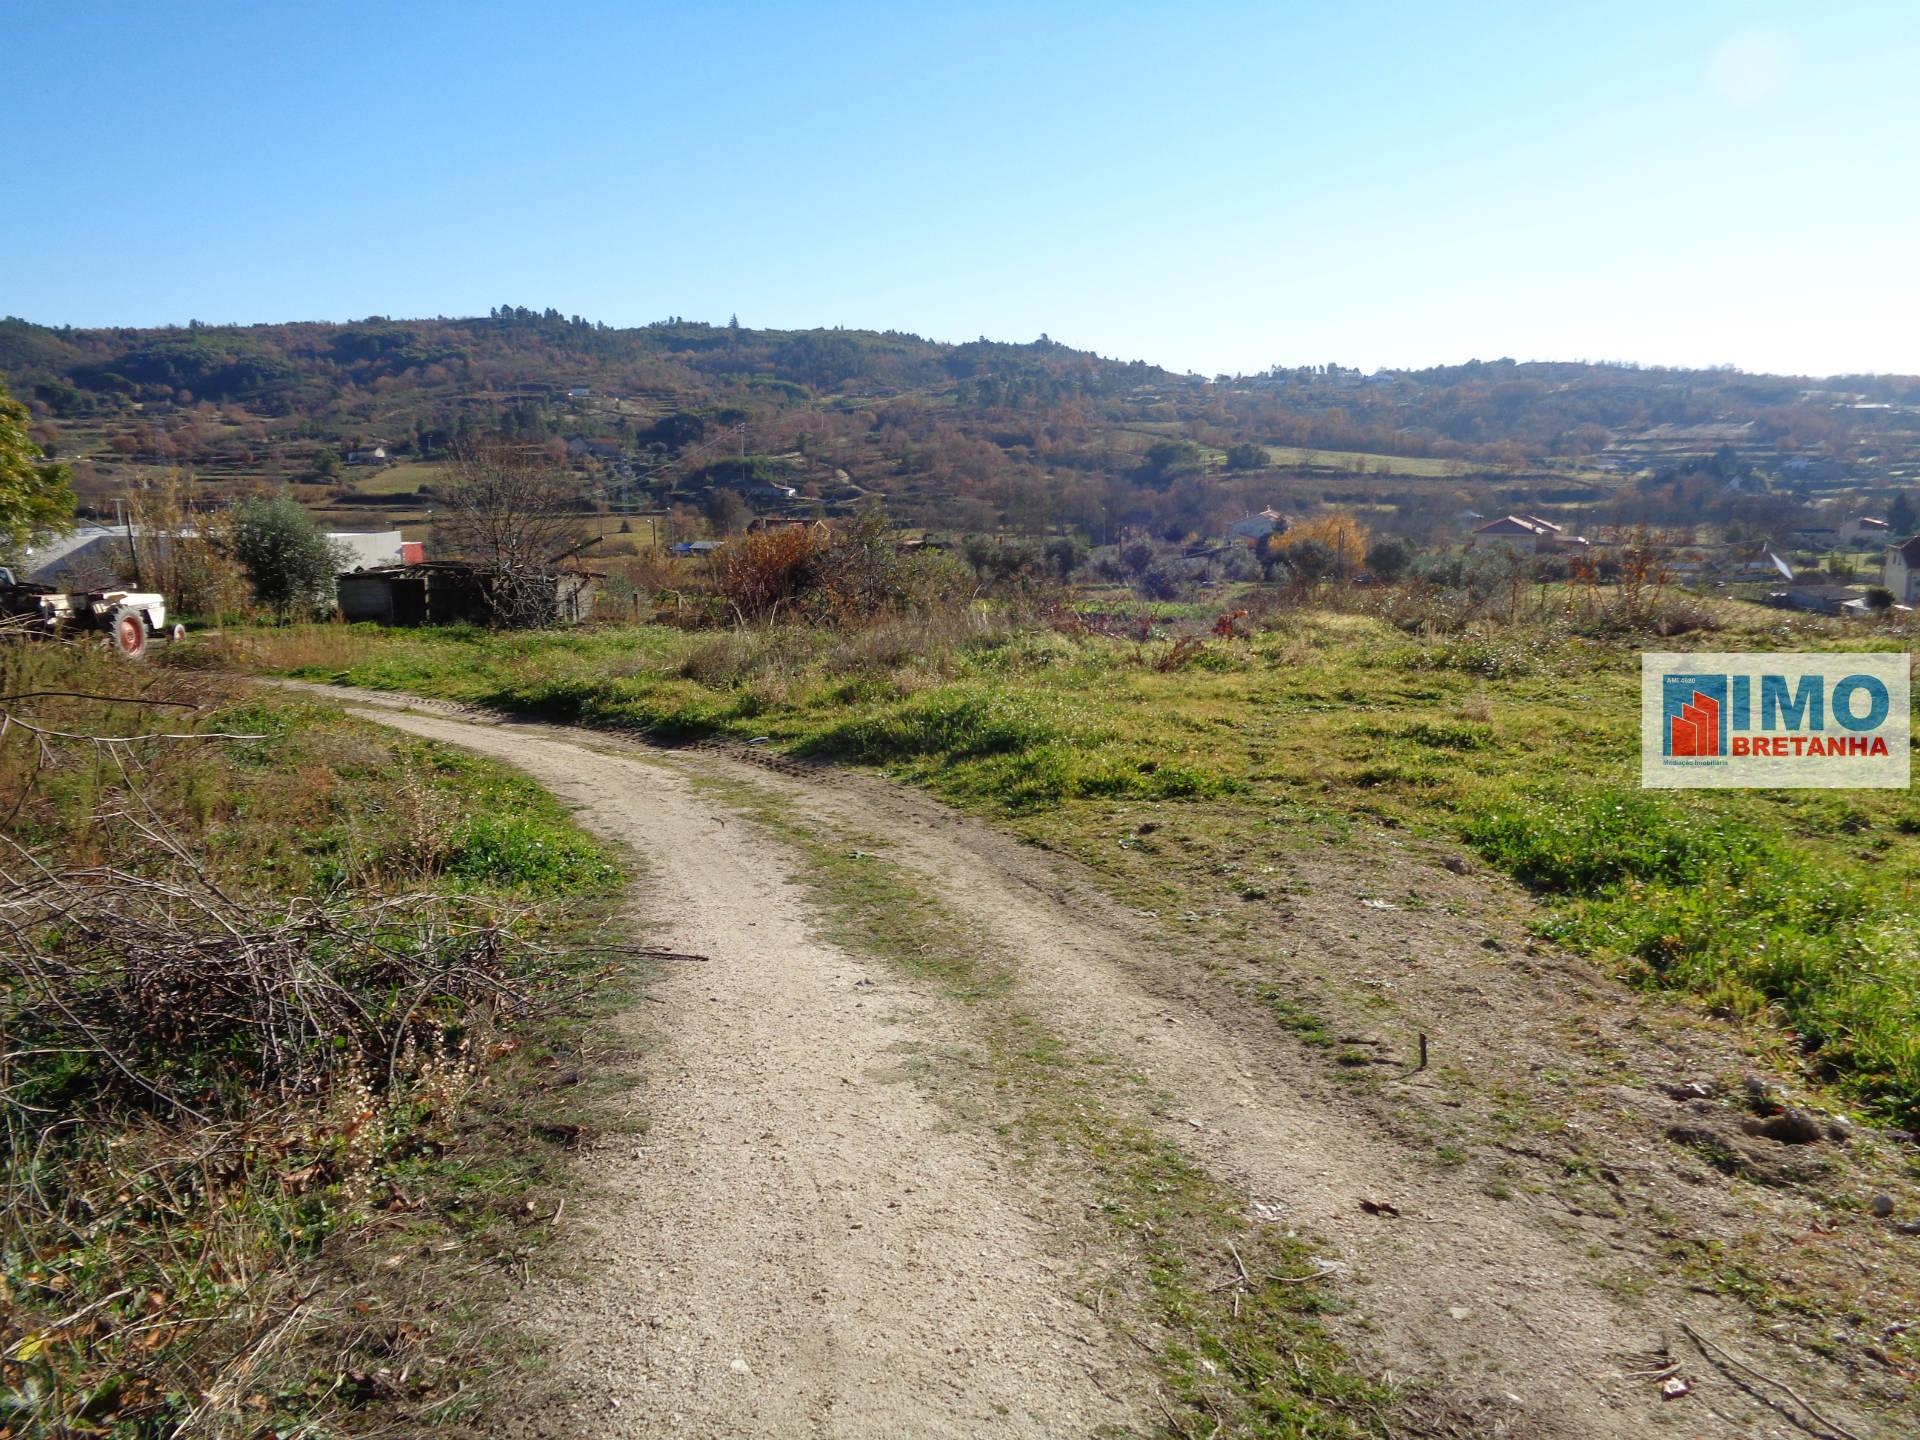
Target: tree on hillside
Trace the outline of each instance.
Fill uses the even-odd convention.
[[[304,509],[289,497],[250,500],[234,509],[231,524],[233,554],[246,573],[257,601],[283,620],[328,605],[334,597],[336,576],[347,560],[346,551],[324,535]]]
[[[495,440],[467,444],[455,452],[448,480],[437,487],[441,503],[434,530],[435,547],[447,554],[471,562],[492,574],[491,606],[496,623],[513,627],[539,625],[550,621],[554,605],[553,574],[572,543],[578,495],[568,476],[536,448]]]
[[[1157,489],[1166,489],[1177,477],[1200,474],[1205,468],[1206,452],[1194,441],[1182,439],[1160,440],[1148,447],[1143,458],[1143,477]]]
[[[1365,562],[1368,548],[1368,533],[1364,525],[1346,512],[1332,511],[1291,527],[1280,539],[1283,545],[1310,540],[1323,542],[1335,556],[1332,573],[1342,576],[1350,575],[1361,569]]]
[[[1042,551],[1048,567],[1064,585],[1087,560],[1087,549],[1074,537],[1055,537],[1046,541]]]
[[[1920,507],[1916,507],[1909,492],[1903,491],[1897,493],[1888,511],[1887,519],[1892,538],[1896,541],[1910,537],[1920,530]]]
[[[1155,548],[1150,542],[1143,540],[1134,540],[1119,548],[1118,557],[1127,572],[1136,577],[1143,575],[1154,562],[1157,554]]]
[[[1339,556],[1333,547],[1324,540],[1311,537],[1301,537],[1282,547],[1272,548],[1263,554],[1269,576],[1305,587],[1311,587],[1339,570]]]
[[[1366,570],[1377,579],[1391,581],[1400,576],[1407,568],[1413,558],[1410,549],[1402,540],[1388,538],[1374,543],[1366,552]]]
[[[745,529],[752,518],[753,512],[739,493],[730,489],[715,489],[709,493],[704,506],[704,512],[709,524],[718,535],[732,534]]]
[[[68,484],[68,467],[48,462],[29,436],[29,413],[25,406],[10,397],[4,383],[0,383],[0,552],[24,547],[35,535],[65,527],[71,521],[75,501]]]
[[[1271,464],[1271,457],[1264,446],[1249,441],[1231,446],[1226,453],[1226,469],[1233,471],[1255,470],[1265,468]]]

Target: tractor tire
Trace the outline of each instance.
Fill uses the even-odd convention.
[[[148,639],[145,617],[138,609],[123,605],[114,612],[108,637],[111,648],[125,658],[138,659],[145,655]]]

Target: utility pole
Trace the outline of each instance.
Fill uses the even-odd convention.
[[[141,573],[137,546],[135,538],[130,506],[124,512],[124,525],[129,552],[129,558],[135,589],[145,589]]]

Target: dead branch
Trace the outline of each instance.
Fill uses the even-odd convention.
[[[1723,1347],[1705,1337],[1686,1320],[1677,1321],[1681,1329],[1710,1360],[1734,1370],[1754,1381],[1779,1391],[1805,1411],[1807,1417],[1839,1440],[1862,1440],[1858,1435],[1828,1418],[1789,1385],[1770,1376],[1734,1356]]]
[[[107,703],[175,707],[189,709],[201,709],[199,702],[139,696],[124,696],[101,693],[54,689],[38,689],[0,696],[0,705],[36,698],[64,698],[81,699]]]

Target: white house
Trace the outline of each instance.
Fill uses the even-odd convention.
[[[404,563],[406,559],[401,531],[327,531],[325,537],[343,553],[344,570],[371,569]]]
[[[388,461],[388,455],[384,447],[376,445],[370,448],[349,451],[345,461],[349,466],[371,465],[385,465]]]
[[[1878,546],[1886,544],[1892,538],[1888,521],[1872,517],[1857,517],[1846,521],[1838,528],[1840,543],[1851,546],[1856,545]]]
[[[1898,604],[1913,605],[1920,601],[1920,536],[1915,536],[1887,549],[1883,581],[1885,588],[1892,592]]]
[[[1228,541],[1241,541],[1255,545],[1267,536],[1287,528],[1287,523],[1284,517],[1270,508],[1265,508],[1261,512],[1245,517],[1228,528]]]

